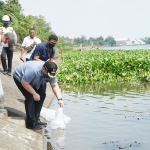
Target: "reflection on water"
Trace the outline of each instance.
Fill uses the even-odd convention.
[[[60,129],[53,129],[53,131],[50,127],[50,123],[48,121],[47,127],[43,129],[43,134],[45,138],[44,141],[45,142],[44,145],[44,147],[45,145],[44,150],[50,149],[48,150],[52,150],[56,149],[55,147],[59,148],[60,150],[64,150],[65,140],[65,130],[63,129],[58,128]],[[47,144],[48,142],[51,143],[49,147],[48,146]]]
[[[72,120],[70,124],[66,128],[64,136],[64,150],[109,150],[126,149],[148,150],[150,141],[149,136],[150,138],[150,129],[149,125],[150,121],[150,86],[145,84],[121,84],[107,84],[83,85],[79,86],[71,85],[60,85],[62,91],[62,95],[65,103],[64,114],[68,115]],[[56,137],[51,135],[50,142],[54,146],[55,150],[60,149],[53,141]],[[55,97],[50,107],[52,109],[58,108],[57,99],[56,101]]]

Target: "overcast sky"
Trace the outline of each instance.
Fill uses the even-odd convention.
[[[57,35],[62,36],[67,36],[71,38],[78,37],[82,35],[86,36],[87,38],[92,37],[97,37],[102,36],[105,38],[108,36],[112,36],[115,38],[135,38],[137,39],[146,37],[150,37],[150,0],[18,0],[24,10],[22,14],[28,15],[30,14],[34,16],[38,16],[41,15],[45,17],[46,22],[50,22],[52,29]]]

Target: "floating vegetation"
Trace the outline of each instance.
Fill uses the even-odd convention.
[[[69,53],[69,55],[65,55],[61,58],[61,62],[57,75],[58,81],[64,83],[73,83],[77,84],[86,83],[93,83],[97,82],[106,83],[127,82],[149,82],[150,72],[150,50],[97,50],[82,52]]]

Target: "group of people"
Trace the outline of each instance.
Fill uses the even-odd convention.
[[[58,40],[57,36],[53,34],[48,37],[48,41],[46,42],[41,42],[40,38],[35,37],[36,32],[35,29],[31,28],[30,30],[29,28],[29,36],[25,37],[22,44],[20,59],[23,60],[23,54],[25,53],[26,62],[19,64],[15,69],[13,73],[13,78],[18,88],[21,92],[25,98],[25,102],[26,118],[25,120],[26,128],[31,129],[37,130],[42,128],[42,126],[48,125],[44,122],[40,122],[40,114],[44,101],[46,97],[46,87],[47,87],[46,83],[49,82],[50,85],[56,97],[57,97],[59,106],[61,107],[65,106],[62,99],[60,90],[56,79],[56,72],[58,67],[54,60],[55,51],[54,47]],[[12,29],[12,32],[8,31],[4,32],[1,32],[0,39],[1,47],[2,51],[1,58],[3,69],[3,73],[4,75],[9,74],[7,75],[11,76],[12,66],[13,48],[13,44],[15,44],[17,39],[15,33]],[[10,20],[10,19],[7,18],[7,27],[5,24],[5,28],[8,28],[8,24]],[[6,60],[6,55],[7,54],[8,63],[8,67],[7,69]],[[3,46],[7,44],[7,47]]]

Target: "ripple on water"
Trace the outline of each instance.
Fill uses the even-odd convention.
[[[97,89],[95,84],[94,86],[95,92],[89,91],[89,89],[92,89],[92,85],[87,86],[87,84],[85,88],[79,86],[71,88],[71,86],[68,88],[62,87],[62,95],[64,98],[64,102],[68,104],[64,108],[64,113],[70,117],[71,117],[72,121],[66,128],[65,141],[65,149],[68,150],[116,150],[120,149],[131,150],[149,150],[149,141],[150,134],[149,130],[150,118],[150,103],[149,99],[150,95],[150,87],[141,85],[127,84],[117,84],[115,85],[98,85]],[[53,109],[58,107],[56,98],[51,105]]]

